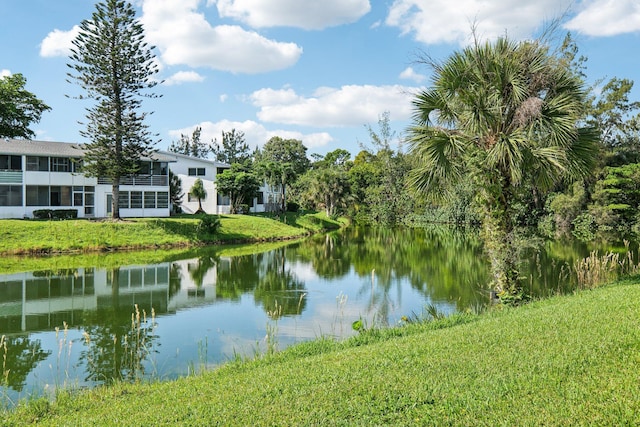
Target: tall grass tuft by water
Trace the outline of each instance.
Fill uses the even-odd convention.
[[[576,284],[577,289],[592,289],[602,285],[616,280],[624,276],[628,276],[637,275],[640,270],[640,262],[635,261],[635,256],[633,252],[629,247],[629,242],[625,240],[624,242],[626,250],[625,255],[622,256],[618,253],[611,252],[601,255],[596,251],[592,251],[589,256],[576,262],[574,266]]]

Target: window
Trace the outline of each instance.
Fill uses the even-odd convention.
[[[144,207],[145,209],[150,208],[155,208],[156,206],[156,193],[154,192],[144,192]]]
[[[169,193],[167,192],[158,192],[157,195],[157,208],[161,208],[164,209],[169,207]]]
[[[71,187],[65,186],[50,186],[50,206],[71,206]]]
[[[0,155],[0,170],[21,171],[22,169],[22,157],[19,155]]]
[[[71,163],[69,158],[59,157],[50,157],[50,172],[70,172],[71,168],[70,163]]]
[[[72,159],[71,160],[71,171],[77,173],[82,172],[83,163],[82,159],[76,158]]]
[[[130,193],[130,208],[135,209],[143,208],[142,207],[142,192],[138,191],[134,191]]]
[[[85,214],[87,216],[92,216],[95,214],[95,210],[94,206],[95,202],[95,190],[94,186],[84,186],[84,190]]]
[[[27,206],[50,206],[49,199],[49,186],[26,186],[26,202]]]
[[[129,207],[129,192],[127,191],[120,191],[119,196],[119,208],[124,209],[128,209]]]
[[[137,174],[143,175],[147,175],[151,174],[151,164],[148,162],[140,162],[139,167]]]
[[[223,196],[219,194],[217,196],[217,204],[223,206],[230,205],[230,200],[229,196]]]
[[[22,186],[12,185],[0,185],[0,206],[22,206]]]
[[[261,205],[264,204],[264,193],[262,192],[258,192],[257,195],[257,204]]]
[[[189,168],[188,171],[188,175],[191,176],[205,176],[206,172],[205,168]]]
[[[83,206],[83,187],[81,186],[74,186],[73,189],[73,206]]]
[[[27,171],[49,171],[49,161],[48,157],[34,156],[27,156],[26,163],[27,161]]]
[[[164,176],[168,175],[168,169],[167,165],[169,165],[165,162],[154,162],[152,165],[152,174],[155,175],[159,175]]]
[[[224,171],[228,170],[228,168],[217,168],[217,172],[215,173],[220,174],[224,173]]]

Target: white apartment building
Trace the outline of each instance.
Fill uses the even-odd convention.
[[[33,212],[42,209],[75,209],[78,213],[78,218],[97,218],[111,216],[112,186],[108,179],[87,177],[80,171],[84,154],[83,146],[78,144],[43,141],[0,139],[0,218],[33,218]],[[159,152],[141,160],[141,168],[138,174],[123,178],[120,187],[120,213],[122,217],[169,217],[169,194],[168,165],[173,159]]]
[[[82,144],[43,141],[0,139],[0,218],[33,218],[34,211],[44,209],[76,209],[78,218],[103,218],[111,216],[112,204],[112,184],[107,178],[86,177],[81,171],[82,161],[85,152]],[[159,151],[141,160],[139,172],[132,176],[124,177],[120,183],[120,217],[168,217],[170,213],[169,186],[169,169],[181,179],[183,194],[181,208],[184,213],[195,213],[198,208],[198,200],[190,195],[189,191],[198,178],[202,180],[208,196],[201,201],[204,212],[211,214],[224,214],[230,211],[229,198],[218,194],[215,184],[217,174],[230,167],[228,164],[169,152]],[[278,204],[280,189],[264,185],[259,191],[257,197],[248,203],[252,212],[263,212]]]
[[[200,201],[204,212],[211,214],[226,214],[230,212],[230,202],[229,197],[218,193],[215,184],[217,175],[224,172],[224,170],[230,168],[230,164],[168,152],[160,152],[172,160],[169,165],[171,172],[179,177],[184,195],[180,207],[184,213],[195,213],[198,209],[198,199],[192,196],[189,192],[197,179],[201,179],[207,194],[206,198]],[[280,189],[264,184],[259,190],[255,199],[246,202],[250,208],[250,212],[265,212],[271,208],[279,205]]]

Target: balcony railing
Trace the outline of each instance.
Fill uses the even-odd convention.
[[[147,186],[168,186],[168,176],[164,175],[138,175],[134,176],[120,177],[120,185]],[[112,184],[112,180],[108,178],[104,177],[98,177],[98,184]]]
[[[5,184],[18,184],[22,183],[23,177],[23,171],[0,171],[0,183]]]

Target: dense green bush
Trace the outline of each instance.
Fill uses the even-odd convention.
[[[204,214],[201,218],[199,223],[197,227],[198,233],[213,235],[217,234],[221,226],[220,219],[215,215],[208,215]]]
[[[33,211],[33,215],[35,219],[76,219],[78,216],[78,209],[58,209],[54,210],[50,209],[41,209]]]

